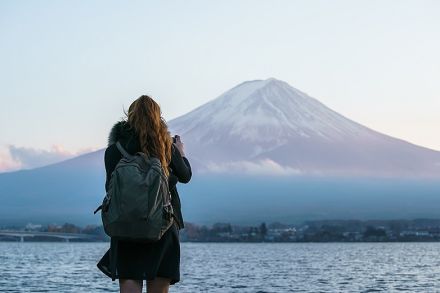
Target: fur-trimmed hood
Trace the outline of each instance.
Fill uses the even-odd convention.
[[[119,140],[127,141],[128,140],[133,136],[134,132],[134,130],[130,128],[129,124],[124,120],[115,123],[112,127],[109,134],[108,139],[108,146],[114,144]]]

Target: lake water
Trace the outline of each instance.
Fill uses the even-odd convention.
[[[281,243],[181,243],[181,281],[170,288],[170,292],[402,292],[440,292],[440,243]],[[118,281],[113,282],[96,268],[96,263],[108,248],[109,243],[14,243],[0,242],[0,292],[119,292]]]

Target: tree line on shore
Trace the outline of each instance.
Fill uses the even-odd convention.
[[[371,220],[367,221],[355,220],[333,220],[307,221],[301,224],[285,224],[277,222],[268,224],[263,222],[258,225],[237,225],[229,223],[216,223],[209,226],[186,222],[185,227],[180,234],[181,241],[200,242],[351,242],[374,241],[440,241],[440,219],[416,219],[414,220]],[[52,224],[48,225],[28,224],[23,227],[1,227],[2,230],[12,230],[83,234],[95,236],[91,239],[79,239],[71,241],[109,241],[109,237],[105,233],[103,227],[98,225],[91,225],[80,227],[70,223],[66,223],[62,225]],[[27,237],[26,241],[58,241],[55,239],[48,239],[48,237]],[[0,240],[7,241],[17,241],[16,237],[10,236],[0,236]]]

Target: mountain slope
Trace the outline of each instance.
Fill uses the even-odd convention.
[[[0,225],[19,224],[25,224],[29,222],[46,223],[56,222],[58,223],[71,222],[83,225],[93,223],[99,223],[99,215],[93,215],[93,211],[101,202],[105,194],[104,184],[105,180],[104,157],[103,149],[90,153],[81,155],[75,158],[43,167],[0,174]]]

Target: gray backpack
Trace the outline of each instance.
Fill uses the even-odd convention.
[[[122,146],[119,141],[115,144],[123,156],[116,166],[111,175],[106,195],[101,206],[95,212],[102,208],[101,214],[104,230],[110,237],[126,240],[151,242],[159,240],[173,223],[173,211],[171,203],[171,194],[168,188],[168,179],[165,175],[159,159],[154,157],[149,157],[142,152],[138,152],[134,155],[130,155]]]

